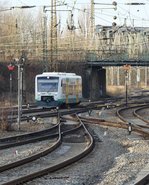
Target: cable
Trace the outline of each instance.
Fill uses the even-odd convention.
[[[123,10],[117,13],[119,13],[118,17],[120,17],[121,14],[121,18],[122,16],[125,20],[127,18],[128,19],[129,18],[131,25],[134,26],[133,23],[133,21],[138,21],[142,22],[143,21],[147,21],[145,22],[149,21],[149,20],[145,19],[146,18],[141,18],[133,14],[129,11],[119,6],[119,9]],[[127,13],[122,14],[122,11],[125,12]],[[127,15],[127,17],[125,16],[123,15]]]

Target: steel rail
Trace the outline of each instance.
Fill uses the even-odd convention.
[[[27,157],[23,159],[19,160],[15,162],[12,162],[12,163],[1,166],[0,167],[0,172],[2,172],[9,169],[20,166],[24,164],[28,163],[35,160],[48,154],[58,147],[61,143],[61,135],[60,130],[61,124],[60,120],[61,122],[60,118],[59,121],[56,126],[52,127],[52,130],[57,127],[58,129],[58,135],[57,133],[58,138],[57,140],[52,146],[45,150],[29,157]],[[36,132],[36,134],[37,134],[41,132]],[[47,138],[48,140],[48,136],[46,136]],[[48,131],[46,130],[45,130],[46,132]],[[42,133],[44,132],[42,131],[41,131]],[[50,139],[50,134],[49,137]]]
[[[68,129],[67,127],[67,130],[63,131],[62,130],[62,126],[61,119],[59,119],[59,123],[57,124],[58,128],[58,133],[53,136],[56,136],[54,137],[59,136],[58,140],[48,149],[44,151],[40,152],[37,154],[33,155],[30,157],[20,160],[16,162],[10,163],[12,164],[8,164],[1,166],[0,167],[0,172],[16,167],[32,161],[38,159],[38,158],[46,155],[53,151],[55,148],[56,150],[57,145],[58,147],[60,143],[61,142],[59,138],[60,138],[60,135],[62,136],[63,136],[70,133],[74,132],[74,130],[76,130],[80,129],[80,125],[73,127],[75,128]],[[50,139],[51,135],[46,135],[48,136],[44,136],[42,137],[46,137],[47,140],[49,136]],[[61,129],[58,127],[60,127],[61,124]],[[60,134],[60,130],[61,130],[61,134]]]
[[[104,126],[114,127],[118,128],[127,129],[128,131],[128,125],[124,123],[120,122],[113,122],[102,120],[104,119],[93,118],[89,117],[91,118],[88,117],[88,118],[81,116],[78,117],[82,118],[80,119],[87,123],[94,124],[96,124]],[[132,125],[132,131],[133,131],[140,134],[144,137],[149,136],[149,132],[147,132],[143,130],[139,127],[135,127],[137,126]]]
[[[15,140],[19,140],[30,136],[31,137],[37,136],[38,135],[39,136],[50,132],[56,129],[59,123],[57,123],[57,124],[47,129],[42,130],[28,133],[22,134],[17,135],[13,136],[6,137],[0,138],[0,143],[3,142],[7,142]]]
[[[9,148],[11,147],[18,146],[31,143],[40,141],[56,137],[58,134],[56,130],[58,127],[59,123],[57,124],[51,128],[42,130],[43,131],[38,131],[30,133],[24,134],[19,135],[10,137],[1,138],[0,141],[0,150],[3,149]],[[55,129],[55,133],[50,133],[54,131]]]
[[[46,140],[46,139],[51,137],[52,138],[56,136],[57,134],[58,133],[52,134],[51,133],[49,137],[49,132],[50,132],[56,129],[58,125],[56,125],[48,129],[45,129],[41,131],[39,131],[28,133],[15,136],[8,137],[2,138],[0,140],[0,149],[4,149],[10,147],[17,146],[33,142],[44,140]],[[64,111],[59,112],[60,115],[71,114],[77,111],[78,112],[82,112],[82,111],[84,112],[85,111],[83,107],[83,111],[82,109],[69,110],[62,112]],[[45,114],[44,115],[43,117],[50,117],[49,112]],[[58,114],[58,112],[50,113],[54,116],[57,116]],[[31,137],[33,138],[28,138]],[[46,134],[47,132],[47,136]],[[42,137],[39,137],[40,136]]]
[[[11,140],[18,138],[18,139],[23,137],[24,135],[25,137],[30,135],[31,136],[42,134],[43,131],[44,133],[47,129],[47,132],[49,132],[47,128],[46,130],[38,131],[30,133],[18,135],[17,136],[13,136],[5,138],[1,138],[0,141],[0,142],[5,141],[10,139]],[[47,111],[42,112],[44,111],[40,112],[40,114],[35,114],[33,115],[41,118],[52,117],[59,115],[58,114],[58,112],[57,111],[53,112],[50,112],[46,110]],[[71,114],[78,112],[84,112],[89,110],[85,108],[80,108],[82,109],[65,110],[59,111],[60,115],[64,115]],[[25,121],[27,120],[27,116],[22,116],[22,117],[21,121]],[[55,129],[56,125],[51,128],[50,127],[50,131],[51,129]],[[33,116],[30,116],[30,120],[32,117]]]
[[[87,123],[96,124],[104,126],[116,127],[119,128],[128,129],[128,125],[124,123],[123,125],[121,122],[111,122],[109,121],[107,122],[104,120],[99,119],[90,117],[90,119],[88,116],[88,118],[80,116],[81,120],[85,121]],[[132,127],[132,131],[133,131],[140,134],[144,137],[149,137],[149,132],[147,132],[138,127],[135,127],[133,124]],[[147,185],[149,181],[149,174],[146,175],[141,179],[134,183],[134,185]]]
[[[138,112],[143,109],[148,108],[149,108],[149,104],[148,106],[145,106],[138,109],[134,110],[134,115],[148,124],[149,124],[149,120],[145,119],[140,115],[136,112]]]
[[[81,122],[78,118],[80,127],[81,128],[84,130],[85,134],[86,141],[85,143],[87,144],[85,148],[81,153],[79,150],[79,154],[78,154],[63,161],[58,164],[57,164],[50,166],[47,167],[43,169],[26,175],[21,177],[15,178],[17,179],[10,180],[7,182],[2,183],[1,185],[15,185],[24,183],[32,180],[38,177],[40,177],[47,174],[51,172],[53,172],[64,167],[73,163],[79,160],[91,152],[94,146],[94,141],[92,137],[86,128],[82,121]],[[74,133],[73,129],[72,132],[73,133]],[[59,134],[62,136],[61,133]],[[60,138],[62,139],[62,137]],[[62,142],[62,140],[60,141]]]
[[[136,185],[148,185],[149,181],[149,174],[148,174],[145,176],[137,182],[133,184]]]
[[[0,172],[1,172],[17,167],[33,161],[40,158],[41,157],[42,157],[50,153],[54,150],[61,144],[61,140],[60,136],[59,136],[56,142],[49,148],[41,152],[39,152],[36,154],[26,158],[13,162],[12,163],[1,166],[0,167]]]
[[[134,185],[147,185],[149,181],[149,174],[146,175],[141,177],[143,178],[134,183]],[[147,120],[143,118],[139,115],[137,114],[137,110],[138,111],[143,108],[146,107],[148,107],[148,105],[143,105],[145,106],[142,105],[141,107],[136,110],[133,111],[133,114],[138,118],[142,120],[147,123],[149,123],[148,120]],[[142,132],[143,136],[149,137],[149,132],[147,132],[141,129],[141,126],[143,125],[139,125],[137,129],[135,125],[135,129],[134,130],[140,133]],[[117,113],[120,119],[126,122],[126,121],[120,114],[121,110],[120,109]],[[137,106],[136,107],[137,109]]]
[[[126,118],[125,119],[123,115],[122,117],[122,112],[129,109],[135,109],[133,108],[137,109],[135,108],[145,106],[144,104],[142,105],[138,105],[140,106],[136,105],[138,106],[127,107],[119,109],[118,109],[116,113],[119,118],[124,122],[124,124],[128,125],[128,122]],[[143,125],[139,124],[135,123],[137,124],[132,124],[133,127],[140,128],[148,129],[149,127],[148,125]],[[134,112],[134,110],[132,114],[135,116]],[[141,119],[143,121],[146,123],[145,121]]]
[[[35,135],[30,138],[28,138],[28,136],[27,134],[25,139],[23,134],[23,138],[20,138],[20,141],[19,141],[16,136],[16,140],[15,141],[13,137],[13,140],[8,143],[9,142],[4,142],[0,143],[0,150],[16,146],[24,145],[27,144],[41,141],[54,138],[58,136],[58,132],[56,131],[55,133],[51,133],[51,130],[50,129],[44,130],[46,132],[41,131],[41,133],[39,132],[35,133],[37,134]],[[70,126],[72,125],[67,126],[67,129],[66,129],[62,127],[66,127],[61,123],[61,131],[63,135],[67,134],[72,131],[71,130],[77,129],[80,127],[78,126]],[[53,128],[57,128],[59,126],[58,124]],[[38,137],[38,133],[40,134]],[[30,137],[30,133],[29,136]]]
[[[0,149],[3,149],[15,146],[17,146],[25,144],[39,141],[44,140],[55,137],[57,134],[57,133],[48,135],[50,134],[48,133],[50,132],[57,128],[57,125],[56,125],[52,127],[51,128],[42,130],[43,131],[38,131],[25,134],[3,138],[0,139]],[[68,110],[64,110],[57,112],[58,111],[50,113],[48,112],[42,114],[42,116],[40,114],[40,117],[42,117],[58,116],[58,114],[63,115],[69,114],[80,113],[85,112],[91,109],[95,106],[95,107],[98,105],[92,105],[91,107],[85,108],[83,106],[83,108]],[[28,138],[31,137],[33,138]],[[47,136],[46,134],[47,132]],[[40,136],[42,137],[39,137]]]
[[[129,109],[141,107],[146,105],[142,104],[142,105],[138,105],[140,106],[136,105],[134,106],[121,108],[116,111],[117,116],[125,123],[127,123],[127,121],[122,115],[121,117],[121,112]]]

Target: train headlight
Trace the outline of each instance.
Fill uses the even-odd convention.
[[[34,116],[32,118],[33,123],[34,122],[38,119]]]

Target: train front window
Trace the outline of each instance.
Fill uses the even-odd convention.
[[[38,77],[37,80],[37,91],[40,92],[58,92],[58,87],[59,77]]]

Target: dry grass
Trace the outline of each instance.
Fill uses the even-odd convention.
[[[107,86],[107,94],[111,96],[124,95],[125,91],[125,87],[123,86]]]
[[[5,131],[7,131],[11,130],[11,126],[9,122],[8,121],[8,116],[10,111],[4,111],[3,108],[0,114],[0,130]]]

